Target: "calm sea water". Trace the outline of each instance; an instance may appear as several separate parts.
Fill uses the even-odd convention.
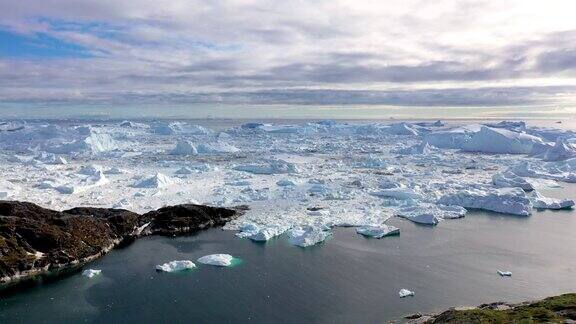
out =
[[[530,217],[518,217],[481,212],[471,212],[463,219],[446,221],[435,227],[420,226],[401,219],[393,219],[392,223],[401,229],[401,236],[381,239],[367,239],[355,234],[352,228],[336,229],[333,237],[322,245],[304,249],[291,246],[281,237],[263,245],[235,238],[232,232],[213,229],[188,237],[173,238],[159,237],[144,238],[126,248],[115,251],[88,266],[104,271],[101,277],[89,279],[77,274],[57,282],[39,286],[0,299],[0,323],[49,323],[84,322],[107,323],[164,322],[214,323],[233,322],[276,323],[379,323],[398,318],[410,313],[436,311],[450,306],[471,305],[500,300],[517,301],[576,291],[576,211],[545,211],[535,213]],[[210,253],[229,253],[242,259],[241,264],[231,268],[200,267],[188,273],[172,274],[156,273],[153,266],[166,261],[197,258]],[[576,198],[576,185],[568,185],[563,189],[547,193],[552,196]],[[402,287],[415,291],[416,297],[399,299],[398,292]],[[502,278],[495,272],[499,269],[513,271],[512,278]]]

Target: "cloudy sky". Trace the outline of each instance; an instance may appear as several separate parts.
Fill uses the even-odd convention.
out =
[[[5,102],[193,103],[200,102],[319,104],[389,104],[403,106],[446,105],[474,105],[571,104],[576,93],[576,0],[293,0],[18,0],[0,2],[0,101]]]

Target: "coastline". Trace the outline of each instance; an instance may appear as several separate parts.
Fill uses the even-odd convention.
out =
[[[13,201],[0,201],[0,243],[2,250],[0,257],[0,293],[13,291],[22,286],[39,282],[45,279],[55,280],[105,255],[113,249],[130,244],[140,237],[153,235],[176,236],[189,234],[212,227],[223,226],[226,222],[240,216],[245,210],[245,206],[231,209],[189,204],[165,207],[140,215],[126,210],[80,207],[60,212],[43,208],[32,203]]]
[[[428,314],[414,314],[404,317],[407,323],[412,324],[435,323],[538,323],[546,322],[547,323],[571,323],[576,322],[576,293],[568,293],[537,300],[518,303],[496,302],[487,304],[483,304],[476,307],[453,307],[438,313]]]

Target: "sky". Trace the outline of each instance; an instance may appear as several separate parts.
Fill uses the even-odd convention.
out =
[[[522,106],[562,107],[573,105],[576,94],[576,1],[570,0],[223,0],[19,0],[0,2],[0,103],[180,104],[195,103],[341,105],[446,106]]]

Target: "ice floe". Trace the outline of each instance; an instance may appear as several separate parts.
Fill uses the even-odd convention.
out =
[[[401,289],[399,292],[399,297],[402,298],[408,297],[410,296],[414,296],[415,294],[414,292],[407,289]]]
[[[317,227],[311,226],[301,226],[290,230],[289,233],[290,238],[289,242],[293,245],[301,247],[306,247],[315,245],[320,243],[327,239],[332,234],[324,228]]]
[[[234,259],[232,255],[226,254],[210,254],[212,255],[208,255],[198,258],[197,260],[198,262],[203,264],[216,266],[227,267],[231,265]]]
[[[368,237],[381,238],[388,236],[400,235],[400,230],[394,226],[384,225],[370,225],[368,226],[357,227],[356,231],[357,233]]]
[[[176,261],[171,261],[160,265],[156,265],[156,269],[157,271],[168,272],[177,272],[189,270],[193,269],[197,266],[191,261],[187,260],[178,260]]]
[[[497,273],[502,277],[510,277],[512,276],[512,272],[508,271],[505,271],[497,270]]]
[[[539,192],[535,192],[533,196],[529,198],[532,201],[534,208],[541,209],[551,209],[555,210],[572,209],[575,204],[574,200],[568,199],[560,199],[544,197]]]

